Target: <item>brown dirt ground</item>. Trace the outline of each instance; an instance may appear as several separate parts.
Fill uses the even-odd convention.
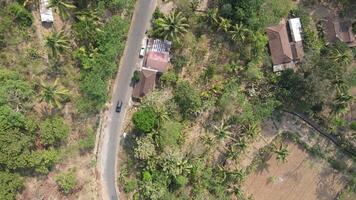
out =
[[[288,143],[289,154],[286,164],[276,160],[275,155],[268,162],[268,167],[254,172],[248,176],[243,186],[244,190],[247,195],[253,195],[255,200],[331,200],[335,199],[337,193],[341,191],[345,183],[344,177],[331,168],[325,163],[319,160],[316,160],[311,157],[296,144]]]

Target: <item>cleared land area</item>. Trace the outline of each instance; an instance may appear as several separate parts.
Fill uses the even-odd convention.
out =
[[[333,200],[341,190],[345,184],[345,179],[342,174],[339,173],[330,167],[323,161],[312,157],[297,145],[292,143],[288,143],[288,152],[290,153],[287,158],[289,160],[285,163],[279,161],[273,156],[264,167],[257,168],[257,170],[248,176],[243,186],[245,193],[253,196],[255,200],[299,200],[303,199],[308,200]]]

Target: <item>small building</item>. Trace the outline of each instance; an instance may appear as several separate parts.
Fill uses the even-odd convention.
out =
[[[156,70],[161,73],[163,73],[167,71],[169,62],[170,62],[170,54],[171,42],[166,40],[152,39],[151,38],[148,42],[147,48],[147,52],[145,60],[145,66],[146,68],[150,68]]]
[[[54,19],[53,17],[52,8],[47,7],[49,6],[49,0],[40,0],[40,10],[41,22],[44,23],[53,23]]]
[[[289,31],[286,23],[281,24],[274,26],[268,27],[266,31],[269,41],[269,49],[271,54],[273,66],[273,71],[276,72],[282,71],[286,69],[295,69],[295,63],[299,62],[304,56],[304,51],[302,41],[302,34],[301,36],[302,30],[301,24],[299,18],[294,18],[289,20],[288,19]]]
[[[134,86],[132,97],[135,99],[139,99],[151,92],[155,87],[157,70],[147,68],[143,67],[140,73],[140,78],[139,82],[134,85]]]
[[[323,22],[323,26],[325,33],[325,39],[330,43],[334,43],[338,41],[344,42],[345,43],[350,47],[355,47],[356,45],[355,35],[352,30],[352,24],[350,20],[340,19],[342,18],[331,17],[327,17]]]

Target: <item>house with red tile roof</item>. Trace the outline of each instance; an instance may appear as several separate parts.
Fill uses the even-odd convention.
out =
[[[266,31],[269,41],[269,48],[271,55],[273,66],[273,71],[275,72],[282,71],[286,69],[295,69],[295,63],[299,61],[303,58],[304,54],[301,33],[301,24],[299,18],[294,18],[287,21],[289,26],[288,28],[286,23],[278,24],[280,25],[272,26],[268,27]]]

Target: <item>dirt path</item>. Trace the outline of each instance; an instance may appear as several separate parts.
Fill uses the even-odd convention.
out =
[[[35,28],[35,34],[38,40],[37,39],[38,43],[39,46],[37,48],[45,60],[48,65],[49,61],[49,60],[46,48],[45,47],[45,36],[49,34],[52,30],[53,29],[49,26],[43,26],[41,22],[39,11],[38,9],[34,8],[33,8],[31,12],[32,12],[33,20],[33,25]]]

